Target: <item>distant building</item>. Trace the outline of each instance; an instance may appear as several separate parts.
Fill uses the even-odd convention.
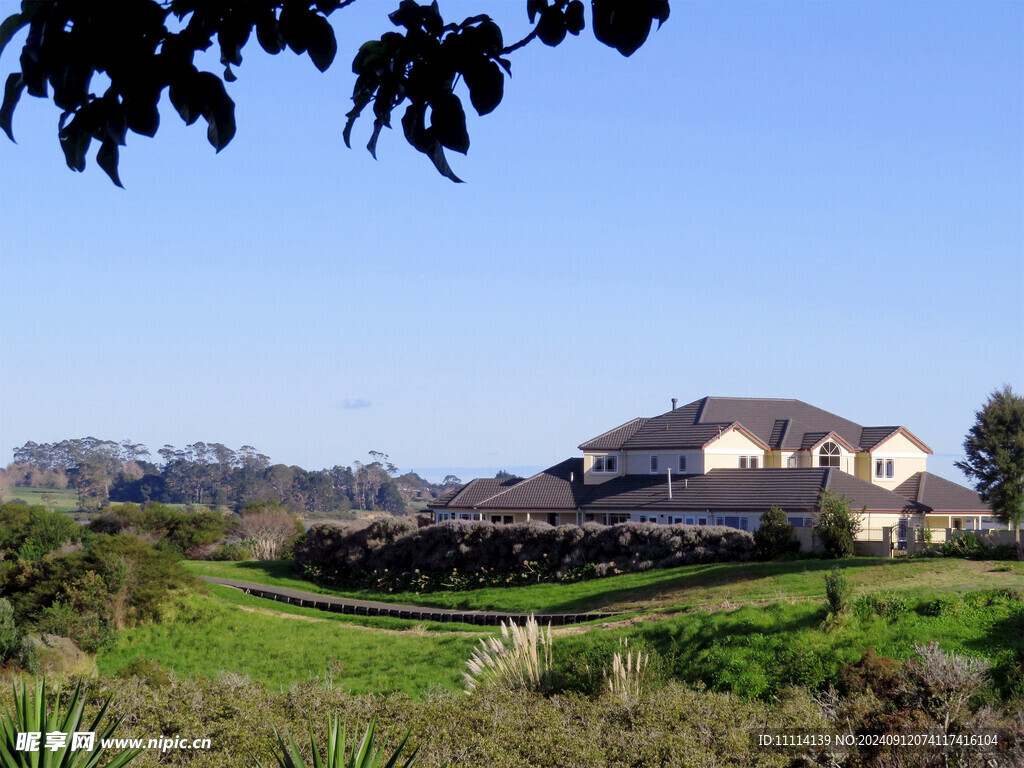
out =
[[[758,526],[760,514],[775,505],[783,509],[794,527],[810,527],[822,490],[845,496],[855,511],[866,510],[862,537],[871,538],[871,532],[893,526],[896,542],[904,542],[912,526],[977,530],[1002,527],[976,492],[926,471],[931,449],[904,426],[863,426],[798,400],[708,397],[671,410],[654,418],[636,418],[581,444],[582,457],[570,458],[527,479],[476,479],[429,503],[435,522],[457,519],[505,523],[537,521],[559,524],[638,522],[729,526],[752,531]]]

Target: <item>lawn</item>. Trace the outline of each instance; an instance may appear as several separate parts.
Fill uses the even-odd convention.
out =
[[[855,558],[843,561],[805,560],[765,563],[738,563],[695,565],[609,577],[565,585],[554,584],[423,594],[333,590],[297,578],[287,561],[229,563],[202,561],[186,562],[187,569],[196,574],[291,588],[329,595],[468,610],[504,610],[514,612],[569,612],[595,610],[672,611],[759,602],[824,599],[823,573],[837,564],[846,572],[856,594],[879,589],[917,589],[967,590],[981,588],[1024,587],[1024,566],[1001,563],[945,558],[919,559],[889,559]]]
[[[70,489],[57,490],[53,489],[16,486],[9,489],[7,495],[13,500],[21,500],[31,505],[38,505],[46,507],[58,512],[76,512],[79,508],[76,490]]]
[[[98,655],[99,672],[109,674],[138,659],[150,661],[181,676],[203,676],[214,679],[229,671],[276,688],[316,678],[332,680],[333,684],[355,693],[399,691],[419,696],[433,686],[458,689],[461,672],[480,634],[456,632],[432,632],[393,619],[394,625],[404,625],[406,632],[385,628],[386,620],[361,620],[361,626],[334,615],[302,608],[290,608],[240,594],[237,590],[213,585],[210,595],[193,595],[183,599],[164,622],[136,627],[119,633],[114,646]]]

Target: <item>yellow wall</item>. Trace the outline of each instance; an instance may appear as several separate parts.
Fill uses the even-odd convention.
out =
[[[918,472],[926,471],[928,454],[921,450],[916,444],[900,432],[873,449],[870,454],[870,459],[866,468],[869,476],[862,478],[889,490],[893,490],[912,475]],[[894,458],[894,469],[895,473],[892,479],[879,479],[874,476],[874,463],[876,459]]]
[[[759,467],[767,467],[764,449],[739,430],[731,430],[710,444],[704,451],[704,473],[716,468],[739,468],[739,456],[759,456]]]
[[[625,457],[616,452],[586,452],[584,455],[584,484],[599,484],[607,481],[619,476],[625,472],[624,461]],[[602,472],[598,473],[593,471],[594,461],[595,457],[600,456],[610,456],[608,455],[617,456],[617,472],[613,473],[608,473]]]

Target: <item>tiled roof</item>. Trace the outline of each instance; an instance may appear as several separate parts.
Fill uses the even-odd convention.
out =
[[[897,487],[896,492],[913,500],[930,512],[972,512],[991,514],[991,509],[975,491],[928,472],[920,472],[913,475]]]
[[[799,400],[766,398],[733,398],[708,396],[652,418],[637,418],[582,444],[582,450],[606,450],[668,448],[700,448],[730,426],[739,424],[758,439],[776,450],[806,450],[831,433],[853,450],[869,450],[898,431],[903,431],[927,450],[926,446],[901,426],[866,427]]]
[[[573,458],[562,462],[514,485],[478,503],[477,506],[493,509],[577,509],[587,489],[583,482],[583,461],[579,458]]]
[[[450,491],[427,505],[431,508],[469,508],[520,481],[516,479],[477,478],[455,491],[454,496]]]
[[[617,450],[639,430],[649,419],[643,418],[637,418],[628,422],[586,442],[578,447],[583,450]]]
[[[786,469],[714,469],[705,474],[672,477],[672,496],[669,500],[666,475],[624,475],[597,485],[583,485],[582,459],[574,458],[565,461],[523,481],[476,480],[449,503],[432,502],[431,508],[466,508],[512,510],[561,509],[580,509],[584,511],[643,511],[740,510],[761,512],[775,504],[788,511],[808,511],[815,508],[823,489],[845,496],[855,511],[867,507],[869,511],[920,511],[905,498],[834,468]],[[512,483],[489,496],[483,495],[485,488],[494,488],[497,482]]]

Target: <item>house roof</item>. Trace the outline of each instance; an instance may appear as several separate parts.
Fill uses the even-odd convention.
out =
[[[917,472],[896,488],[896,492],[916,502],[928,512],[971,512],[991,514],[991,509],[975,491],[928,472]]]
[[[832,434],[851,450],[870,450],[901,430],[930,454],[930,449],[902,426],[866,427],[799,400],[767,398],[736,398],[708,396],[655,417],[635,419],[580,445],[582,450],[618,450],[664,448],[701,448],[727,428],[739,426],[774,450],[807,450],[819,443],[823,437]]]
[[[821,492],[825,490],[847,497],[853,509],[880,512],[921,511],[913,501],[833,468],[785,469],[714,469],[705,474],[673,476],[671,500],[668,496],[667,475],[624,475],[597,485],[583,485],[582,460],[574,457],[524,480],[516,481],[476,480],[449,501],[440,498],[429,505],[432,509],[447,508],[499,509],[503,510],[578,509],[584,511],[612,511],[619,510],[663,512],[678,511],[735,511],[760,512],[776,505],[788,511],[809,511],[816,508]],[[496,489],[495,493],[485,496],[485,489]],[[494,484],[510,482],[509,486],[499,487]]]
[[[505,479],[487,478],[478,478],[457,489],[448,492],[427,505],[431,508],[443,507],[456,508],[469,508],[490,497],[513,484],[519,482],[518,478]]]

